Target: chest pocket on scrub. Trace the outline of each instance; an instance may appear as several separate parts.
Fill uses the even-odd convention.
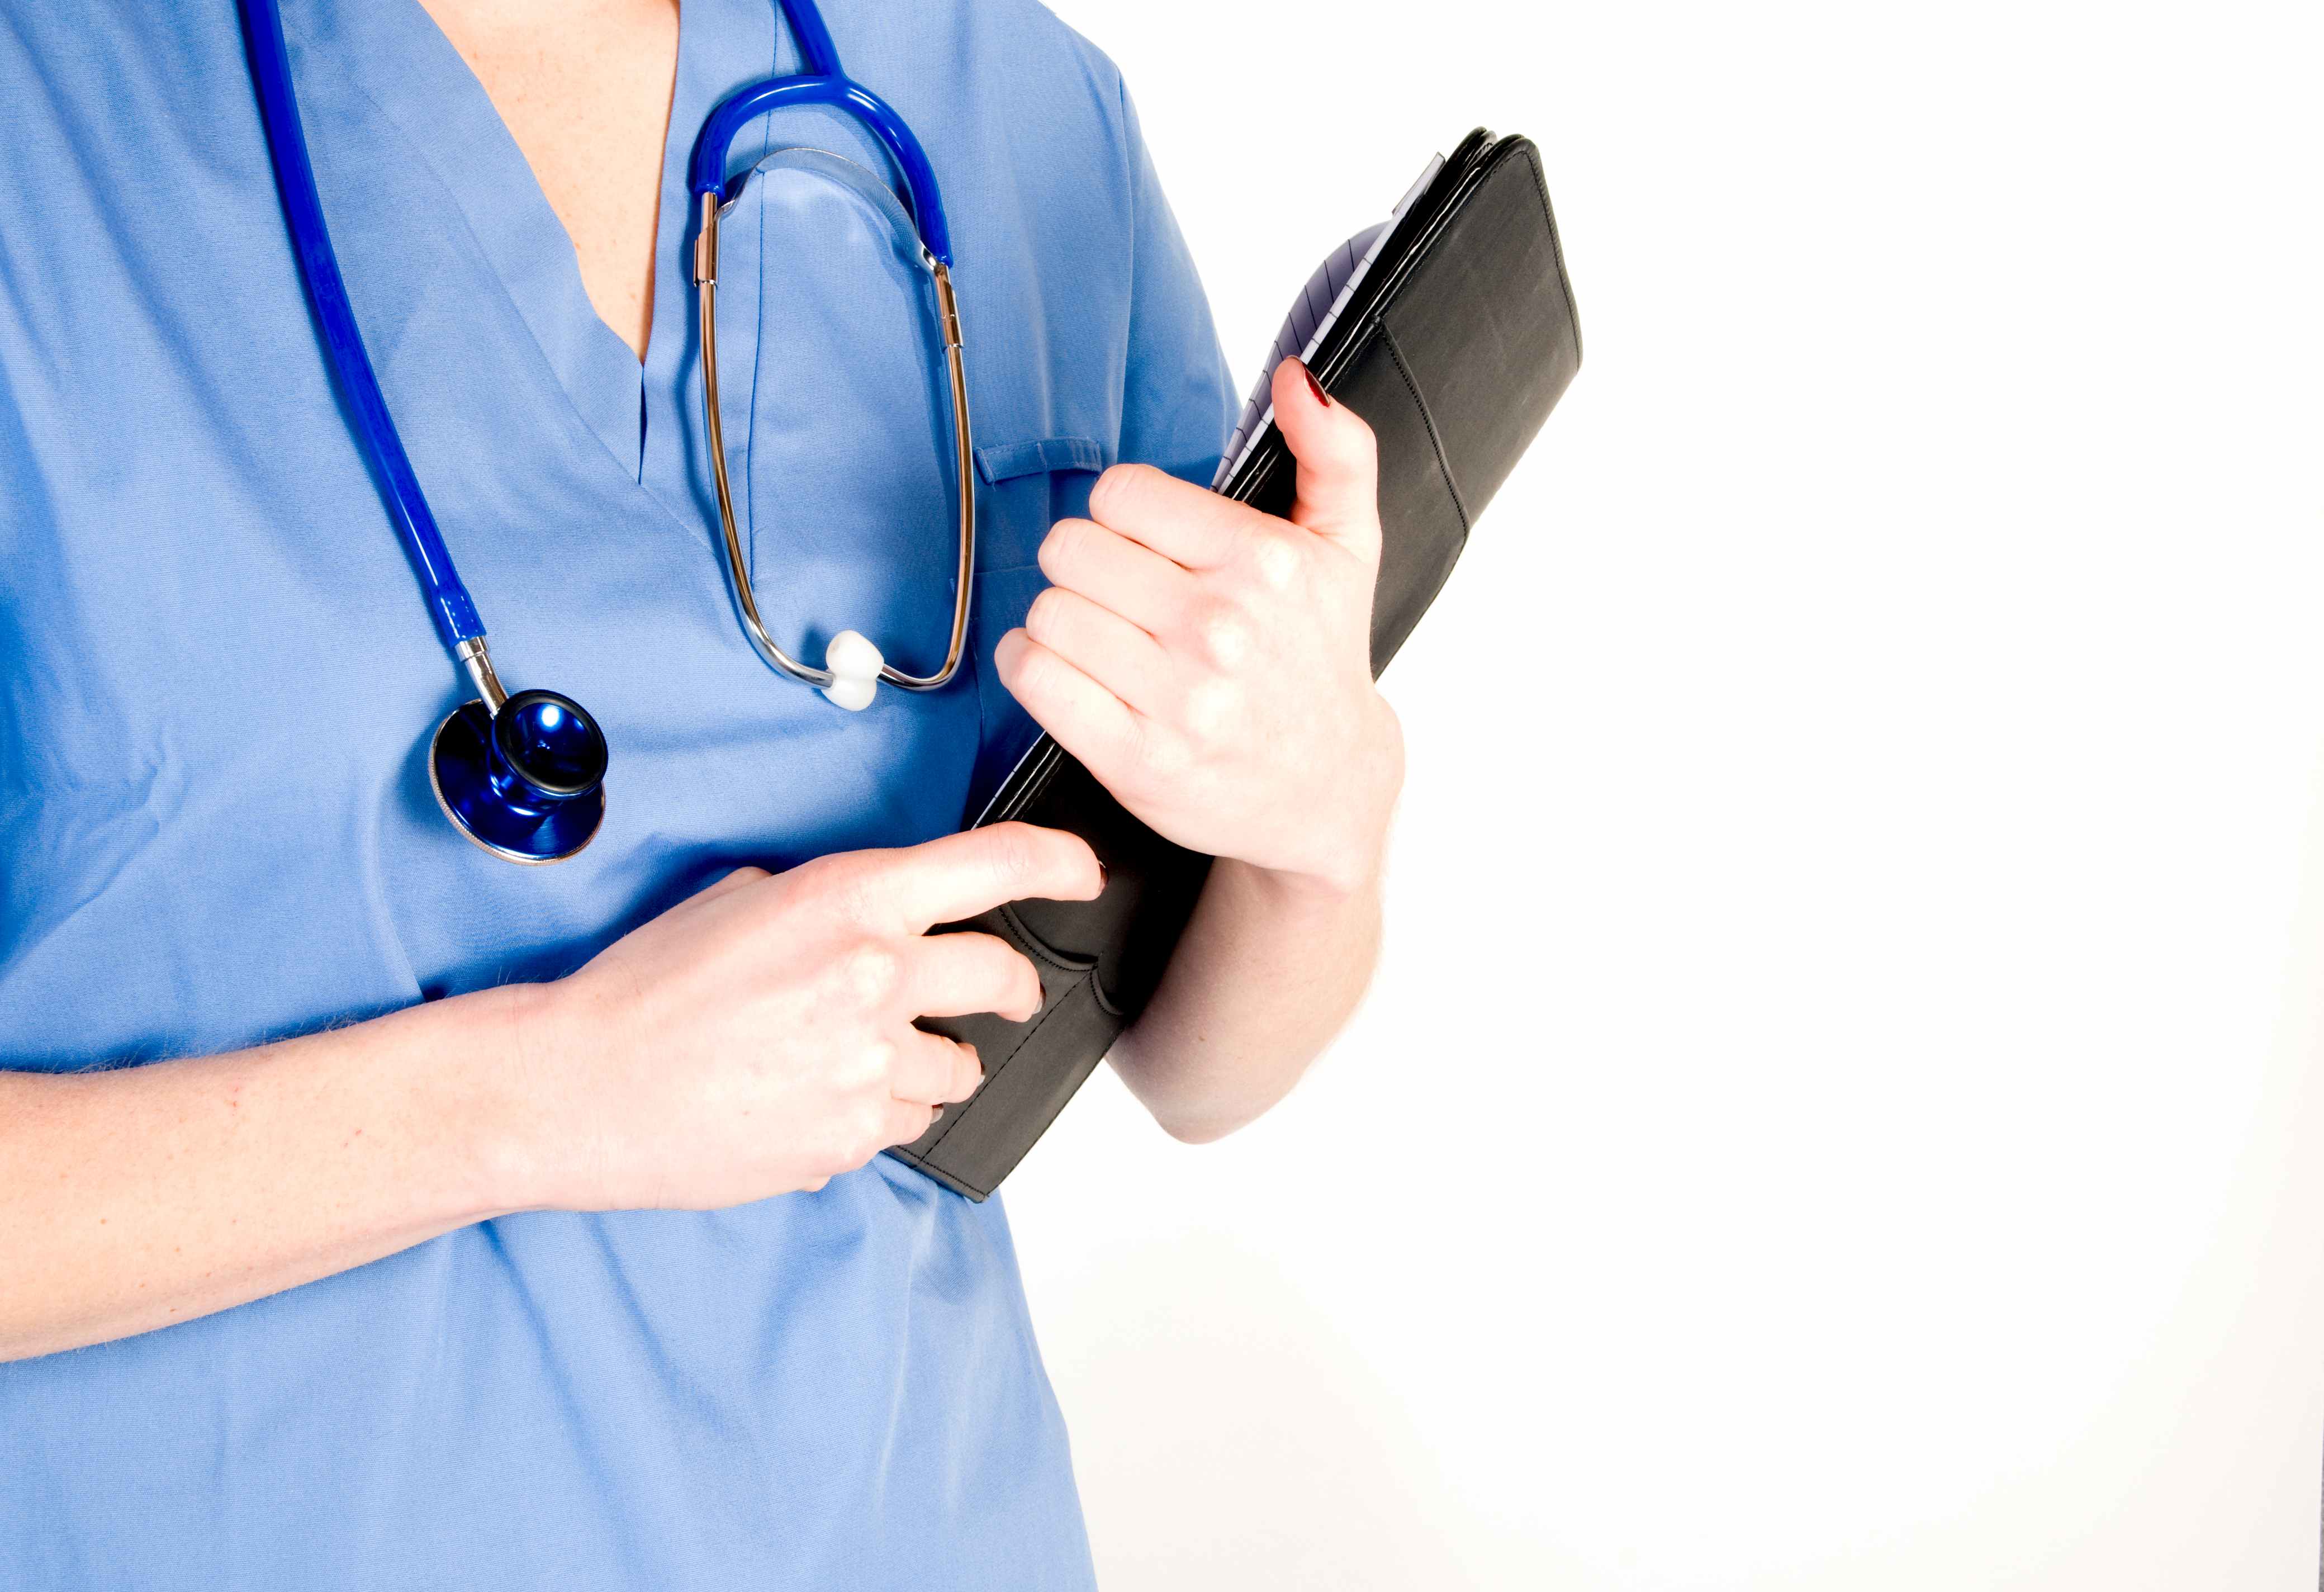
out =
[[[982,444],[974,450],[983,499],[976,560],[979,572],[997,572],[1036,563],[1040,543],[1057,519],[1086,516],[1090,493],[1097,477],[1111,462],[1101,444],[1087,436],[1060,435],[1029,440]]]

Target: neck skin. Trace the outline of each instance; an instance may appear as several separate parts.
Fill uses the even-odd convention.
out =
[[[642,361],[651,325],[661,176],[676,73],[678,39],[678,0],[421,0],[422,5],[480,80],[573,243],[586,292],[597,312]]]

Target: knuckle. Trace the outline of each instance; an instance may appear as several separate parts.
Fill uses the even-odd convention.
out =
[[[1029,604],[1023,627],[1037,639],[1045,641],[1057,634],[1067,601],[1065,592],[1059,587],[1050,586],[1043,588]]]
[[[1067,518],[1055,522],[1038,551],[1038,561],[1045,571],[1070,568],[1085,551],[1093,527],[1088,520]]]
[[[1013,821],[993,826],[984,832],[990,836],[991,865],[997,874],[1009,880],[1019,879],[1033,872],[1038,867],[1041,852],[1038,830],[1029,825]]]
[[[1072,665],[1053,650],[1046,650],[1028,662],[1028,671],[1032,678],[1035,693],[1051,700],[1053,707],[1063,707],[1076,701],[1071,690],[1074,673]]]
[[[954,1083],[948,1094],[948,1100],[956,1101],[967,1099],[981,1087],[984,1075],[980,1055],[973,1045],[964,1042],[960,1045]]]
[[[1102,520],[1108,514],[1118,512],[1135,501],[1138,495],[1148,488],[1146,477],[1155,473],[1150,467],[1134,463],[1114,465],[1102,472],[1092,488],[1090,502],[1093,514]]]
[[[1040,696],[1052,678],[1049,650],[1035,637],[1036,644],[1019,648],[1002,676],[1013,692],[1028,696]]]
[[[861,1004],[872,1006],[882,1005],[898,995],[902,980],[902,958],[893,948],[876,940],[865,940],[851,948],[844,958],[842,973],[849,993]]]
[[[1292,590],[1298,582],[1306,558],[1304,549],[1289,536],[1272,532],[1252,538],[1250,553],[1250,566],[1261,586],[1270,593],[1279,595]]]
[[[802,861],[790,868],[783,875],[787,884],[798,899],[813,899],[828,889],[837,866],[836,858],[826,856]]]
[[[1203,653],[1221,669],[1237,669],[1250,657],[1256,637],[1250,618],[1231,605],[1219,602],[1196,616],[1195,635]]]

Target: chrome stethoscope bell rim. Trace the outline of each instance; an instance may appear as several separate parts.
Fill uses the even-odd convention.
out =
[[[471,699],[446,717],[431,738],[428,760],[429,782],[438,805],[462,836],[492,855],[520,865],[539,865],[567,860],[586,847],[601,828],[606,801],[602,783],[538,815],[516,812],[497,798],[491,782],[492,712],[482,700]]]

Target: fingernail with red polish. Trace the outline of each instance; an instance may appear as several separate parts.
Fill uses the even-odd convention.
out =
[[[1322,387],[1313,372],[1302,364],[1301,368],[1310,388],[1319,404],[1327,407],[1331,406],[1332,401]]]
[[[1101,883],[1100,892],[1102,894],[1108,884],[1110,877],[1110,872],[1105,864],[1102,860],[1097,864]]]

